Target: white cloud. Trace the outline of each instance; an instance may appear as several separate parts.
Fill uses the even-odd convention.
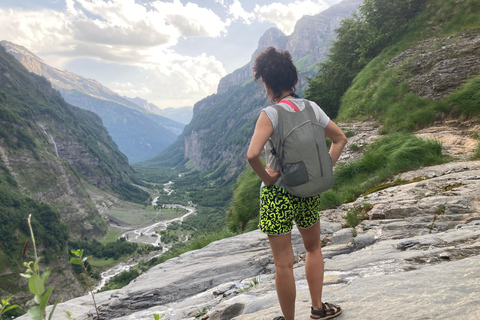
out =
[[[35,12],[9,9],[4,10],[0,8],[0,33],[5,39],[25,46],[29,49],[35,52],[40,52],[45,50],[62,52],[72,44],[68,21],[65,21],[65,14],[51,10],[44,10]]]
[[[220,17],[219,17],[209,9],[200,7],[196,4],[190,2],[184,5],[179,0],[175,0],[171,3],[158,1],[153,2],[152,5],[166,23],[175,27],[183,37],[197,37],[201,36],[210,37],[217,37],[225,33],[229,22],[223,22]]]
[[[295,1],[287,5],[280,3],[273,3],[269,5],[263,6],[256,5],[254,11],[257,17],[261,21],[269,21],[273,23],[282,31],[289,36],[293,32],[296,22],[304,15],[315,15],[328,8],[328,4],[323,0],[319,0],[315,1],[311,0],[295,0]]]
[[[191,106],[196,102],[208,95],[215,93],[219,81],[226,73],[222,64],[213,57],[205,54],[195,57],[188,57],[172,54],[161,57],[166,59],[167,63],[161,64],[151,64],[147,66],[138,67],[138,74],[141,74],[141,80],[136,80],[135,83],[129,82],[112,82],[105,85],[122,95],[133,97],[138,96],[146,98],[151,102],[162,108],[169,107]]]
[[[203,54],[196,57],[189,57],[171,61],[167,66],[163,65],[153,69],[147,70],[149,77],[149,86],[153,93],[151,98],[158,101],[165,97],[180,99],[188,97],[190,100],[195,102],[215,92],[219,81],[226,73],[222,64],[213,57]]]
[[[243,8],[239,0],[234,0],[233,4],[231,4],[228,8],[228,13],[233,16],[233,20],[239,20],[239,19],[243,20],[246,24],[250,24],[253,19],[255,18],[255,14],[253,13],[246,12]]]
[[[224,35],[230,20],[224,21],[209,9],[200,7],[193,3],[182,4],[179,0],[171,2],[156,1],[148,4],[142,4],[132,0],[66,0],[65,11],[46,10],[30,11],[15,9],[0,9],[0,34],[7,35],[4,39],[26,47],[52,66],[61,69],[70,61],[79,58],[90,58],[102,63],[111,63],[136,67],[150,78],[156,80],[143,83],[130,82],[124,83],[113,82],[106,85],[124,95],[143,96],[155,96],[159,102],[162,96],[168,99],[182,99],[182,107],[187,100],[190,105],[209,94],[215,93],[219,80],[227,73],[221,63],[212,56],[204,54],[196,56],[183,56],[174,52],[171,47],[178,43],[179,37],[218,37]],[[158,85],[169,93],[158,94]]]
[[[81,58],[92,59],[100,63],[108,63],[121,66],[133,67],[146,77],[144,81],[133,80],[119,83],[117,79],[104,84],[124,95],[141,96],[160,104],[165,100],[172,104],[178,100],[177,106],[191,105],[206,95],[214,93],[219,81],[226,73],[222,64],[212,56],[201,54],[193,56],[180,55],[172,49],[181,38],[200,37],[222,37],[226,35],[228,27],[233,20],[249,24],[256,19],[262,21],[271,21],[287,34],[291,33],[296,22],[302,15],[318,13],[327,7],[324,0],[294,0],[289,4],[274,3],[264,6],[257,5],[252,13],[245,11],[244,6],[248,4],[242,0],[214,0],[222,5],[225,15],[223,19],[210,9],[201,1],[191,0],[187,3],[176,0],[156,0],[146,3],[135,0],[65,0],[65,7],[63,11],[48,9],[33,11],[17,9],[0,9],[0,34],[7,40],[25,46],[53,67],[63,69],[70,61]]]
[[[225,34],[229,21],[224,22],[209,9],[202,8],[192,2],[184,5],[178,0],[171,2],[156,1],[146,5],[138,3],[134,0],[66,0],[66,10],[62,12],[52,10],[32,11],[26,11],[14,9],[5,10],[0,8],[0,34],[7,35],[7,40],[20,44],[39,54],[47,52],[51,54],[66,55],[70,57],[88,57],[104,61],[114,62],[134,60],[141,63],[143,59],[151,60],[148,56],[148,49],[159,47],[165,50],[177,44],[179,37],[217,37]],[[142,54],[132,54],[137,50],[142,50]],[[120,53],[126,55],[123,59],[119,57]]]

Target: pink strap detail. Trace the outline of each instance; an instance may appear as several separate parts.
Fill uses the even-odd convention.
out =
[[[296,112],[300,112],[299,108],[296,105],[289,101],[285,100],[282,100],[277,103],[284,103],[292,107]]]

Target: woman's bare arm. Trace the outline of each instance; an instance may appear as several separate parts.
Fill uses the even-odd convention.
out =
[[[342,130],[331,120],[330,121],[325,130],[326,135],[332,142],[332,144],[329,152],[332,159],[333,165],[337,162],[348,140]]]
[[[262,112],[257,122],[254,133],[251,140],[249,148],[247,152],[247,159],[250,165],[254,171],[266,185],[273,185],[280,175],[281,173],[271,170],[268,166],[266,170],[261,159],[261,153],[264,146],[272,134],[273,132],[273,125],[268,117],[265,112]]]

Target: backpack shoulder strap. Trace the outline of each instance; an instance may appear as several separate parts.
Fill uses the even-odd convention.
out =
[[[297,112],[300,112],[299,108],[296,105],[289,101],[285,100],[282,100],[277,103],[281,104],[279,103],[284,103],[288,105],[294,109],[296,113]]]
[[[313,107],[308,100],[304,99],[305,109],[308,113],[310,117],[310,119],[314,120],[315,123],[318,123],[318,120],[315,112],[313,108]]]

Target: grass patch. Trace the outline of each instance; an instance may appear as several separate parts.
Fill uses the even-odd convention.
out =
[[[361,149],[360,146],[359,146],[355,143],[353,143],[349,145],[350,150],[353,151],[359,151]]]
[[[239,177],[236,185],[231,206],[227,212],[227,227],[233,232],[245,232],[255,230],[258,228],[258,214],[260,211],[260,205],[259,201],[261,181],[251,168],[247,167]],[[254,201],[251,199],[257,199]]]
[[[182,216],[186,214],[187,212],[187,210],[182,208],[165,208],[160,210],[159,221],[168,220],[174,219]]]
[[[442,33],[446,36],[455,34],[455,33],[476,28],[480,28],[480,19],[477,18],[480,11],[480,0],[474,0],[463,1],[453,0],[438,0],[431,2],[429,10],[431,12],[431,16],[429,22],[434,25],[440,25]]]
[[[89,257],[88,261],[91,266],[97,268],[101,270],[99,271],[103,271],[105,270],[113,267],[119,263],[120,262],[120,258],[119,260],[115,260],[112,258],[104,259],[106,258],[99,258]]]
[[[333,188],[327,191],[321,195],[321,209],[333,208],[343,203],[354,201],[360,195],[370,189],[379,185],[383,182],[389,180],[399,173],[417,168],[423,166],[428,166],[446,162],[449,159],[441,153],[441,145],[438,141],[423,140],[411,134],[405,133],[396,133],[384,137],[371,144],[360,159],[352,162],[339,164],[335,169],[335,180]]]
[[[480,142],[478,142],[476,148],[475,153],[472,157],[472,160],[476,160],[480,159]]]
[[[107,231],[105,235],[99,242],[105,245],[106,244],[110,242],[114,242],[117,241],[119,235],[126,231],[123,229],[117,228],[110,226],[108,226]]]
[[[360,222],[361,221],[366,219],[368,214],[368,211],[372,210],[372,206],[369,202],[365,202],[360,205],[356,206],[355,206],[347,211],[347,215],[345,217],[345,221],[349,227],[355,228]]]
[[[161,221],[168,220],[180,217],[184,215],[188,210],[181,208],[162,208],[150,206],[142,206],[131,203],[122,203],[121,206],[114,209],[108,211],[108,214],[119,220],[120,220],[131,226],[140,226],[150,224]]]
[[[344,132],[344,133],[347,138],[355,136],[355,131],[351,130],[348,130]]]

